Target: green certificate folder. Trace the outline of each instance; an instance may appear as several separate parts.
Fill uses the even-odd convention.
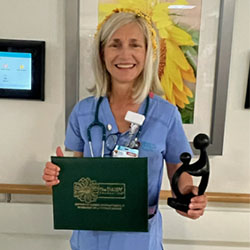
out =
[[[105,231],[127,231],[148,232],[148,194],[147,171],[147,158],[86,158],[64,157],[52,157],[52,162],[62,168],[59,175],[60,183],[53,187],[53,199],[54,229],[96,230]]]

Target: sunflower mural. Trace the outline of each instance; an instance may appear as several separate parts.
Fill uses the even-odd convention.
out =
[[[198,0],[125,0],[114,0],[110,1],[104,0],[99,0],[99,23],[103,21],[107,15],[111,13],[113,9],[118,8],[140,9],[141,11],[150,16],[155,23],[160,35],[160,44],[161,48],[160,53],[159,77],[165,94],[164,98],[178,107],[182,117],[183,123],[193,123],[196,75],[197,65],[198,47],[199,31],[190,29],[178,21],[182,15],[178,10],[178,6],[190,6],[190,1],[193,2]],[[171,6],[177,6],[176,10],[172,10]]]

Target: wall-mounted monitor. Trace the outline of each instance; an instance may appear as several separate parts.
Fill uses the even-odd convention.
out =
[[[0,98],[12,98],[23,99],[40,100],[44,101],[44,89],[45,67],[45,41],[14,40],[4,39],[0,39]]]

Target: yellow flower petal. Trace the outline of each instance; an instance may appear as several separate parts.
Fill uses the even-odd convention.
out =
[[[175,103],[174,99],[173,90],[173,83],[169,80],[168,76],[164,75],[162,78],[161,83],[163,87],[165,93],[166,99],[170,101],[171,103]]]
[[[156,25],[158,30],[161,29],[171,30],[171,28],[169,27],[173,26],[173,24],[171,20],[164,15],[165,16],[162,16],[157,19],[154,20],[156,21],[152,20],[154,21]]]
[[[188,5],[189,4],[187,0],[177,0],[171,4],[175,5]]]
[[[120,4],[103,3],[99,3],[98,8],[98,21],[99,23],[103,21],[107,15],[110,15],[115,8],[119,8],[121,7]]]
[[[183,89],[185,93],[185,94],[191,98],[193,98],[193,94],[191,90],[190,90],[185,84]]]
[[[184,103],[184,104],[188,104],[190,103],[187,97],[187,96],[184,91],[180,91],[175,85],[173,86],[174,94],[175,98]]]
[[[180,100],[177,98],[176,98],[175,102],[176,100],[176,105],[182,109],[186,108],[185,107],[185,104]]]
[[[169,38],[177,44],[177,45],[181,46],[185,45],[190,46],[194,46],[195,44],[192,39],[191,35],[189,34],[185,31],[175,26],[171,26],[171,38]]]
[[[153,17],[157,16],[157,14],[163,12],[167,14],[168,15],[169,10],[168,8],[170,4],[171,6],[171,3],[165,2],[161,2],[163,3],[156,4],[153,8]]]
[[[182,70],[186,71],[190,70],[191,67],[188,62],[183,52],[179,47],[178,45],[173,42],[169,41],[166,41],[167,54],[168,54],[171,59],[172,57],[172,59]]]
[[[161,38],[165,39],[169,39],[170,37],[170,35],[166,29],[159,29],[159,34]]]
[[[164,72],[165,75],[165,71],[166,72],[169,78],[180,91],[184,90],[183,89],[183,81],[180,70],[176,64],[167,56],[167,61],[166,66]]]
[[[183,78],[184,79],[189,82],[194,83],[196,82],[196,80],[193,69],[190,67],[191,68],[187,71],[181,70],[181,74]]]

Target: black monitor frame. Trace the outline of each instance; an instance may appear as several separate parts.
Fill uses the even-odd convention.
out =
[[[38,100],[44,101],[45,98],[44,93],[45,68],[45,41],[22,40],[4,39],[0,39],[0,52],[13,52],[32,53],[32,63],[31,90],[27,90],[11,89],[0,88],[0,98],[6,98]]]
[[[245,107],[244,105],[245,109],[250,109],[250,64],[249,66],[248,77],[247,88],[246,92]]]

